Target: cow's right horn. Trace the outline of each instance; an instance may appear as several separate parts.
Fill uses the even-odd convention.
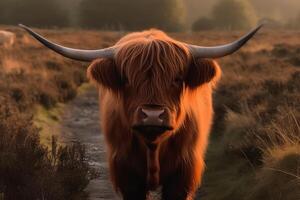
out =
[[[190,50],[192,54],[195,58],[218,58],[226,56],[231,54],[237,51],[238,50],[250,40],[263,25],[263,23],[252,30],[247,34],[235,41],[231,43],[225,45],[210,47],[206,47],[194,45],[187,45]]]
[[[52,42],[43,37],[25,25],[19,24],[19,26],[26,30],[29,33],[36,39],[48,48],[60,54],[65,57],[76,60],[89,62],[94,60],[98,58],[110,58],[114,57],[115,47],[111,47],[97,50],[87,50],[75,49],[62,46]]]

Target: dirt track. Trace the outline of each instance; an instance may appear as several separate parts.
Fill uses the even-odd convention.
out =
[[[66,142],[76,141],[80,141],[82,144],[86,145],[89,163],[93,166],[98,170],[100,170],[100,178],[91,181],[86,190],[90,196],[89,200],[115,200],[120,199],[114,194],[108,175],[108,168],[106,160],[105,145],[104,146],[103,136],[101,133],[99,126],[98,107],[98,96],[96,88],[92,88],[81,94],[67,106],[66,111],[62,119],[62,123],[63,137]]]

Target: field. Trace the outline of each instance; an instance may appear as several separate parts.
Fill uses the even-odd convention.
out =
[[[206,160],[206,171],[203,184],[198,196],[205,200],[300,200],[300,36],[300,32],[276,30],[263,30],[240,51],[234,55],[218,60],[223,71],[223,76],[214,95],[215,113],[215,120]],[[79,87],[86,81],[85,70],[88,63],[80,63],[63,58],[46,49],[32,39],[24,32],[15,27],[1,27],[0,29],[16,32],[17,38],[15,44],[7,48],[0,48],[0,127],[7,127],[7,136],[12,132],[19,132],[14,129],[24,130],[24,125],[29,135],[33,132],[39,135],[44,146],[51,146],[51,135],[60,136],[59,128],[52,128],[60,122],[60,115],[65,105],[77,95]],[[63,30],[39,30],[39,32],[55,41],[70,47],[87,48],[93,49],[110,46],[126,33],[75,30],[65,29]],[[213,45],[226,43],[235,39],[240,36],[242,32],[203,32],[199,33],[179,33],[170,34],[178,40],[201,45]],[[0,177],[3,172],[3,155],[0,151]],[[0,150],[5,148],[4,139],[0,134]],[[0,198],[4,188],[3,180],[0,178]]]

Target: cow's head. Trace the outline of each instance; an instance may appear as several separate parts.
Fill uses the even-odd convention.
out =
[[[84,61],[93,61],[88,70],[89,76],[103,87],[109,89],[121,102],[121,113],[124,124],[128,124],[135,132],[144,136],[148,142],[152,142],[165,137],[174,132],[182,125],[185,116],[189,109],[189,96],[202,85],[213,81],[218,75],[220,70],[216,63],[208,59],[222,57],[231,54],[236,51],[241,47],[259,30],[261,26],[257,27],[245,36],[234,42],[226,45],[213,47],[202,47],[183,43],[173,40],[164,33],[156,30],[152,30],[139,33],[130,34],[121,39],[115,46],[109,48],[98,50],[82,50],[66,48],[51,42],[42,37],[25,26],[21,26],[24,28],[38,40],[49,48],[66,57],[73,59]]]
[[[201,85],[209,82],[217,75],[218,67],[213,61],[200,58],[193,58],[187,46],[179,42],[172,39],[162,32],[157,30],[151,30],[137,34],[133,34],[123,37],[117,44],[119,48],[116,52],[114,58],[104,58],[96,60],[89,66],[88,73],[91,78],[101,85],[111,90],[121,101],[121,112],[124,123],[129,125],[137,133],[144,136],[148,141],[152,142],[168,135],[177,130],[181,125],[191,102],[187,101],[187,96]]]

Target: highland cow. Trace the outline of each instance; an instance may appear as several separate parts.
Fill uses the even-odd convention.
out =
[[[186,200],[193,199],[196,191],[200,184],[205,165],[204,159],[213,117],[212,92],[221,75],[221,70],[217,63],[212,59],[228,55],[236,51],[242,46],[259,30],[260,26],[235,42],[226,45],[213,47],[203,47],[182,43],[171,38],[163,32],[158,30],[152,30],[130,34],[124,37],[112,47],[98,50],[87,50],[71,49],[52,43],[25,26],[21,25],[25,29],[39,41],[49,48],[66,57],[83,61],[93,61],[88,70],[88,76],[99,85],[101,124],[108,148],[108,155],[111,179],[115,188],[125,200],[146,200],[148,192],[162,185],[162,198],[166,200]]]
[[[14,33],[6,31],[0,30],[0,47],[3,46],[4,48],[8,48],[12,46],[14,44],[16,37]]]

